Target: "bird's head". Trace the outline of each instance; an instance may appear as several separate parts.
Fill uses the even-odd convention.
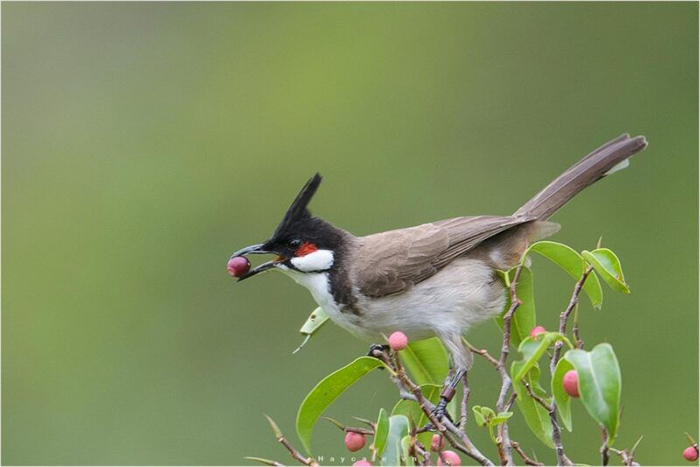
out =
[[[286,271],[295,271],[299,273],[315,273],[328,271],[333,267],[336,261],[336,253],[341,247],[343,240],[343,231],[334,227],[329,223],[312,215],[308,208],[308,204],[320,185],[322,178],[317,172],[304,186],[285,214],[282,220],[270,238],[263,243],[250,246],[237,251],[232,257],[254,254],[273,254],[277,255],[276,259],[264,263],[239,277],[239,281],[243,280],[268,270],[275,269]]]

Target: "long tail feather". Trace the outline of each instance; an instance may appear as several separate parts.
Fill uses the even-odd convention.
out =
[[[535,218],[539,220],[546,220],[577,194],[587,187],[609,174],[625,168],[629,158],[647,147],[647,142],[644,136],[638,136],[632,139],[628,134],[624,134],[619,137],[605,144],[586,156],[547,186],[520,208],[514,215]]]

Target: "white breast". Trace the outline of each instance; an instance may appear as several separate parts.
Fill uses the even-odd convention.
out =
[[[357,337],[364,339],[371,339],[372,337],[369,330],[362,327],[357,324],[358,317],[349,312],[342,312],[336,303],[330,291],[330,286],[329,275],[327,272],[315,273],[303,273],[283,266],[278,268],[299,284],[307,288],[318,305],[328,314],[332,321],[350,332]]]

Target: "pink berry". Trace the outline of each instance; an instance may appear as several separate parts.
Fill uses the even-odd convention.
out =
[[[434,452],[444,449],[444,438],[438,434],[434,434],[431,441],[430,450]]]
[[[241,256],[235,256],[228,261],[227,268],[229,274],[233,277],[241,277],[247,273],[250,269],[250,264],[249,260],[245,257]]]
[[[438,458],[437,465],[440,466],[461,466],[461,460],[457,453],[450,450],[446,450],[441,453],[443,454]]]
[[[390,335],[388,341],[390,346],[392,350],[397,351],[403,350],[407,347],[408,343],[408,338],[404,333],[400,331],[396,331]]]
[[[698,449],[694,446],[688,446],[683,452],[683,457],[688,461],[696,461],[698,458]]]
[[[565,392],[571,397],[576,398],[580,397],[578,386],[578,375],[575,370],[571,370],[564,374],[562,383]]]
[[[544,327],[540,326],[535,326],[530,332],[530,337],[535,338],[541,334],[546,333],[546,329]]]
[[[371,467],[372,465],[370,462],[364,459],[355,462],[351,465],[354,467]]]
[[[344,442],[347,449],[352,452],[358,451],[364,447],[366,442],[366,439],[364,434],[349,431],[346,434]]]

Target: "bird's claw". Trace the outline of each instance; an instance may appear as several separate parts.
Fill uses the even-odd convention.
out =
[[[380,358],[380,355],[389,349],[389,346],[385,344],[371,344],[368,351],[367,356],[378,358]]]
[[[442,397],[431,413],[434,419],[440,422],[446,417],[450,422],[454,423],[450,414],[446,411],[446,407],[448,402],[446,398]],[[419,431],[436,431],[435,425],[431,422],[430,422]]]

